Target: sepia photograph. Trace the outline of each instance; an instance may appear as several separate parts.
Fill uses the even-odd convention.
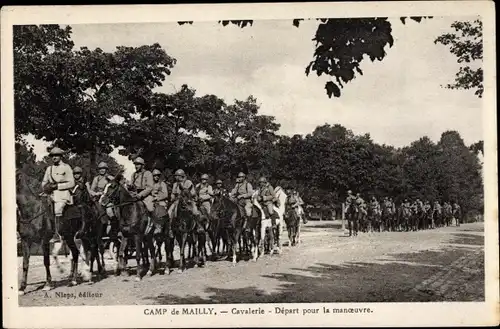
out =
[[[2,21],[2,86],[7,78],[10,93],[2,91],[2,158],[12,162],[8,169],[2,160],[2,177],[8,177],[11,187],[2,186],[2,209],[9,201],[10,217],[2,216],[4,256],[3,273],[9,272],[13,281],[3,288],[17,293],[8,302],[21,312],[53,307],[112,306],[142,306],[137,317],[167,315],[176,326],[182,326],[182,316],[196,318],[195,326],[210,325],[205,319],[233,316],[275,317],[275,321],[317,317],[333,325],[325,316],[371,316],[373,303],[401,303],[431,306],[435,303],[474,302],[487,305],[487,263],[492,262],[494,283],[498,289],[498,257],[488,258],[485,252],[486,225],[497,230],[496,127],[494,79],[495,66],[491,28],[493,12],[483,15],[464,10],[459,14],[430,14],[356,15],[322,15],[245,18],[241,9],[234,16],[209,14],[204,20],[201,6],[197,16],[171,15],[167,21],[139,21],[69,22],[69,17],[22,24],[9,22],[9,40]],[[5,72],[5,51],[9,51],[10,69]],[[479,0],[485,14],[494,8]],[[489,240],[498,249],[498,238],[494,233]]]

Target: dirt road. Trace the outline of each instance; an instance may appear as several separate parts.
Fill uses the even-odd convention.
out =
[[[302,230],[302,245],[292,248],[284,247],[281,255],[265,255],[256,262],[241,261],[234,267],[227,261],[209,262],[205,268],[192,268],[183,273],[146,277],[140,282],[134,282],[132,277],[116,277],[111,275],[92,285],[84,284],[74,287],[67,287],[66,274],[61,275],[53,268],[53,278],[57,283],[55,289],[47,293],[37,290],[43,283],[45,273],[40,256],[32,258],[26,296],[20,296],[20,306],[171,304],[214,303],[330,302],[385,302],[438,301],[484,301],[484,236],[482,223],[465,224],[460,227],[452,227],[416,232],[392,232],[363,234],[355,238],[345,237],[337,222],[309,222]],[[18,272],[22,272],[22,259],[18,258]],[[78,294],[86,292],[94,296],[82,297]],[[111,270],[113,263],[108,259],[107,269]]]

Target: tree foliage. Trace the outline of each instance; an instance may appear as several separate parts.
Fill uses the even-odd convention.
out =
[[[392,24],[387,17],[374,17],[372,18],[316,18],[320,22],[312,40],[316,43],[312,61],[306,66],[305,73],[308,77],[311,72],[316,72],[317,76],[325,75],[330,76],[332,80],[325,82],[325,89],[329,98],[341,96],[341,90],[345,84],[355,79],[356,75],[364,75],[360,64],[368,57],[372,62],[376,60],[381,61],[386,57],[386,46],[393,47],[394,39],[392,35]],[[218,22],[224,26],[231,24],[242,28],[253,25],[253,20],[227,20]],[[409,18],[414,21],[420,23],[422,19],[433,18],[430,16]],[[292,19],[293,26],[298,27],[303,18]],[[180,21],[178,25],[193,24],[193,21]],[[401,23],[406,24],[407,17],[401,17]]]
[[[112,147],[121,147],[120,153],[130,157],[143,156],[149,169],[160,168],[169,179],[173,171],[182,167],[195,182],[201,173],[209,173],[213,179],[221,178],[229,188],[239,170],[245,172],[253,183],[262,175],[267,176],[273,185],[292,186],[299,190],[307,203],[333,208],[341,202],[349,189],[366,196],[391,196],[398,201],[404,198],[459,201],[466,210],[481,210],[483,195],[481,170],[476,153],[484,150],[482,141],[466,146],[457,131],[445,131],[437,144],[424,136],[407,147],[399,148],[375,143],[369,134],[357,135],[340,124],[325,124],[304,135],[285,136],[278,133],[280,126],[273,116],[261,114],[259,101],[252,96],[229,103],[216,95],[201,95],[187,84],[171,94],[155,92],[154,88],[161,85],[176,63],[158,44],[136,47],[119,47],[112,53],[84,48],[75,51],[69,37],[71,29],[52,26],[29,26],[15,29],[15,86],[16,160],[17,168],[35,177],[33,185],[38,186],[49,159],[36,160],[31,147],[22,141],[22,136],[28,133],[57,143],[69,151],[67,162],[83,167],[87,178],[94,176],[97,161],[107,161],[113,175],[124,169],[109,155]],[[384,18],[347,20],[321,20],[317,35],[318,45],[312,70],[339,78],[332,84],[341,86],[355,77],[349,71],[358,71],[362,57],[353,56],[356,52],[368,54],[378,61],[385,56],[384,46],[392,43],[390,24]],[[373,38],[374,34],[379,35],[366,49],[362,38]],[[333,95],[340,92],[330,86]]]
[[[456,74],[455,79],[455,83],[445,85],[450,89],[471,89],[475,90],[475,95],[481,98],[484,90],[483,83],[483,70],[481,66],[475,68],[473,64],[482,62],[483,56],[482,21],[478,19],[473,21],[456,21],[450,26],[456,31],[453,33],[445,33],[435,39],[435,44],[439,43],[448,47],[451,53],[457,57],[457,62],[463,65]]]

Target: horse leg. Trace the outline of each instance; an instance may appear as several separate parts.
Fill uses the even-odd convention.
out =
[[[149,248],[150,246],[150,265],[148,273],[150,270],[153,274],[156,270],[158,265],[157,258],[157,257],[160,258],[161,257],[161,253],[160,248],[162,241],[161,236],[158,234],[151,236],[150,241]],[[157,246],[156,248],[155,246],[155,241]]]
[[[85,246],[85,242],[80,238],[75,235],[74,240],[73,238],[72,244],[77,252],[76,257],[73,261],[76,263],[76,267],[74,275],[75,281],[78,274],[77,267],[78,269],[78,256],[81,256],[84,263],[84,268],[82,272],[83,279],[91,283],[92,277],[90,271],[90,250],[89,245]],[[72,252],[73,256],[76,255]]]
[[[116,257],[115,274],[118,275],[123,271],[124,274],[128,275],[128,271],[126,271],[125,264],[125,259],[127,255],[128,239],[127,235],[123,234],[121,241],[119,244],[119,246]]]
[[[23,239],[21,242],[22,246],[23,262],[23,274],[20,286],[18,293],[20,295],[24,295],[27,284],[27,278],[29,267],[30,252],[31,242],[27,239]],[[47,282],[49,282],[48,278],[47,277]],[[50,271],[49,274],[50,276]]]
[[[57,242],[53,243],[52,252],[51,250],[52,257],[54,260],[56,264],[56,266],[59,271],[59,273],[63,274],[65,271],[60,262],[59,263],[58,255],[62,247],[63,243],[62,240],[61,242]]]
[[[143,248],[143,247],[144,236],[142,232],[139,232],[134,234],[134,239],[136,251],[136,274],[135,281],[141,281],[142,277],[142,266],[141,262],[143,253],[143,249],[147,252],[147,248]]]
[[[62,238],[66,239],[66,243],[68,247],[70,250],[72,256],[71,263],[71,269],[70,274],[68,278],[70,282],[69,281],[69,286],[75,286],[79,283],[77,282],[78,270],[79,250],[73,239],[63,235]]]
[[[179,245],[180,253],[179,267],[178,272],[181,273],[185,270],[185,248],[187,237],[187,233],[184,233],[184,232],[179,235],[179,239],[178,241]]]

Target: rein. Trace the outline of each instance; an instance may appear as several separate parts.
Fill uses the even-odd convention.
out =
[[[29,224],[35,219],[41,216],[47,212],[47,210],[44,210],[33,217],[29,219],[28,220],[24,219],[24,217],[21,211],[19,210],[17,211],[19,212],[21,219],[19,221],[24,224]]]

